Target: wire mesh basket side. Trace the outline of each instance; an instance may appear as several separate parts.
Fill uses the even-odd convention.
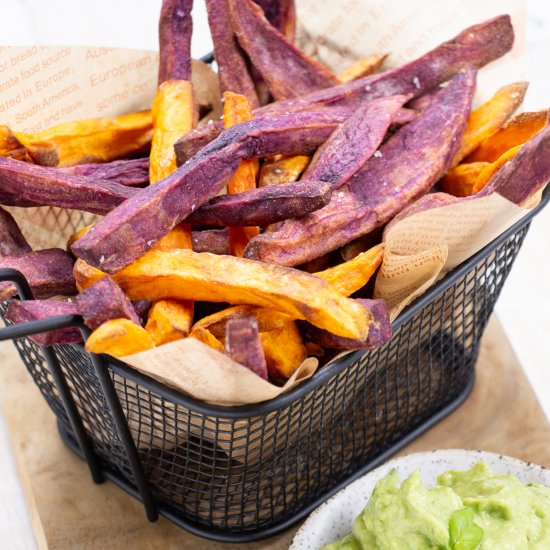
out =
[[[288,405],[264,414],[251,414],[229,419],[217,410],[205,415],[157,390],[111,371],[112,378],[150,484],[163,512],[203,529],[205,534],[213,530],[224,532],[228,541],[232,534],[260,533],[289,521],[296,520],[313,504],[356,475],[458,398],[464,391],[473,376],[481,336],[514,259],[528,230],[525,225],[405,322],[397,325],[392,341],[378,349],[360,356],[350,354],[348,366],[323,384],[304,394]],[[86,353],[78,346],[62,345],[55,348],[82,418],[104,470],[123,483],[133,484],[132,476],[98,380]],[[15,343],[29,371],[57,417],[64,432],[72,432],[38,347],[25,337]]]

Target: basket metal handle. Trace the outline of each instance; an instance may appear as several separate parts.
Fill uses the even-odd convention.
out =
[[[109,407],[120,440],[123,447],[148,518],[152,522],[158,519],[158,507],[145,473],[125,415],[109,372],[108,364],[104,356],[88,353],[90,359],[100,383],[106,401]],[[50,347],[39,346],[58,391],[59,395],[81,451],[87,462],[94,482],[99,484],[105,480],[99,461],[92,444],[84,428],[83,422],[54,349]],[[46,319],[11,325],[0,329],[0,341],[29,336],[34,334],[71,327],[75,327],[79,329],[85,342],[91,332],[84,324],[81,315],[62,315]],[[25,277],[20,271],[12,269],[0,269],[0,282],[14,282],[21,300],[33,300],[33,294],[29,284]]]

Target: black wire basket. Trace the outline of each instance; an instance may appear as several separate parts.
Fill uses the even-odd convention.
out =
[[[0,340],[12,339],[24,363],[57,418],[60,433],[65,443],[88,463],[95,483],[108,478],[143,502],[148,519],[153,522],[161,514],[191,532],[215,540],[235,542],[252,541],[278,533],[297,522],[344,485],[373,468],[459,406],[472,389],[481,336],[532,219],[550,199],[548,190],[537,208],[438,283],[403,312],[393,324],[394,336],[389,343],[371,352],[357,351],[318,371],[311,379],[277,398],[261,404],[235,407],[211,406],[168,387],[107,356],[90,355],[78,344],[44,348],[30,341],[27,335],[68,326],[79,326],[85,339],[89,333],[78,316],[65,316],[0,329]],[[33,298],[23,275],[12,270],[2,270],[0,280],[15,280],[21,299]]]

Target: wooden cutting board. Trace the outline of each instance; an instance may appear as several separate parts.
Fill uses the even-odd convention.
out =
[[[129,548],[133,550],[148,549],[247,549],[283,550],[288,548],[297,527],[277,537],[256,543],[235,545],[216,543],[191,535],[162,518],[155,525],[147,522],[140,504],[109,482],[99,486],[91,482],[86,465],[66,448],[57,435],[54,418],[24,369],[11,344],[0,347],[0,391],[19,469],[37,541],[41,547],[55,549],[103,550]],[[461,408],[406,448],[401,454],[441,448],[466,448],[487,450],[550,466],[550,427],[498,321],[493,318],[484,337],[474,391]]]

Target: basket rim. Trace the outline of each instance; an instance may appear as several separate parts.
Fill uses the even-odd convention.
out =
[[[161,398],[201,414],[234,419],[241,419],[264,415],[291,405],[310,392],[325,384],[331,379],[341,373],[349,366],[368,352],[364,350],[355,350],[334,361],[330,366],[321,368],[315,375],[301,383],[294,388],[270,400],[257,403],[238,406],[210,404],[160,382],[149,376],[141,373],[129,365],[115,358],[108,356],[107,364],[113,372],[149,390],[153,391]],[[496,248],[529,223],[550,202],[550,184],[544,190],[540,203],[532,209],[527,211],[523,217],[480,250],[450,272],[442,279],[434,284],[428,291],[408,305],[391,325],[394,332],[446,290]],[[78,347],[83,350],[82,344],[70,344]]]

